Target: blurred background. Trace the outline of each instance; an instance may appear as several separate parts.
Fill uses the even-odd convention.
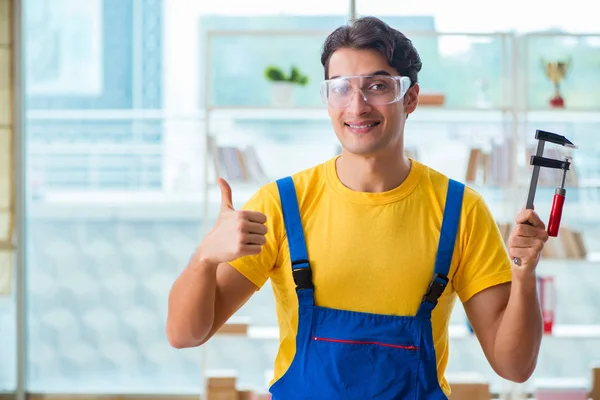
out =
[[[213,180],[218,174],[232,181],[235,202],[241,206],[261,184],[331,158],[341,151],[319,96],[321,46],[328,33],[356,16],[375,15],[411,37],[423,60],[421,105],[406,123],[406,153],[481,192],[506,235],[526,199],[531,171],[528,158],[537,144],[535,133],[538,128],[566,136],[580,148],[573,151],[549,143],[545,155],[554,158],[574,157],[567,178],[567,198],[559,237],[550,239],[539,267],[548,322],[537,371],[519,390],[530,391],[547,382],[567,387],[592,388],[592,367],[600,357],[600,271],[600,31],[595,13],[587,11],[585,0],[571,0],[568,7],[539,0],[491,2],[470,0],[409,2],[378,0],[281,1],[109,0],[0,0],[0,399],[35,395],[159,395],[164,398],[203,395],[205,378],[213,371],[233,370],[238,386],[265,393],[278,345],[273,296],[267,283],[235,316],[242,333],[218,336],[202,349],[174,350],[164,336],[168,291],[216,215],[220,194]],[[470,330],[462,306],[458,301],[451,325],[449,377],[475,373],[498,395],[510,387],[492,371]],[[536,210],[546,222],[555,188],[560,184],[560,171],[543,169],[536,197]]]

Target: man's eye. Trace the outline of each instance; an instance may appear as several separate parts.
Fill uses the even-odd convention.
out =
[[[334,87],[332,90],[333,93],[338,94],[345,94],[350,90],[346,87]]]
[[[379,83],[378,84],[374,84],[370,86],[369,90],[380,91],[385,90],[387,89],[387,85]]]

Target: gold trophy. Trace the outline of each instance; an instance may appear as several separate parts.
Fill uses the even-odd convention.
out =
[[[565,106],[564,98],[562,96],[560,92],[560,84],[565,77],[568,70],[570,66],[571,62],[570,60],[566,61],[543,61],[545,72],[547,76],[554,85],[555,87],[555,92],[553,97],[549,101],[550,107],[555,108],[564,108]]]

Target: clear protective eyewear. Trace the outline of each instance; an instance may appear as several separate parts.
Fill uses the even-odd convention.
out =
[[[402,76],[374,75],[361,75],[357,76],[343,76],[321,82],[320,92],[323,103],[336,108],[344,108],[350,105],[354,97],[354,92],[359,92],[365,102],[374,105],[384,105],[393,103],[401,100],[411,85],[410,77]]]

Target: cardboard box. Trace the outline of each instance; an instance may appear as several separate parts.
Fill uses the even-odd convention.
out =
[[[591,390],[590,397],[593,400],[600,400],[600,363],[598,363],[592,366]]]
[[[452,400],[490,400],[491,396],[489,388],[489,384],[483,375],[476,373],[456,373],[454,374],[449,374],[447,378],[451,388],[451,394],[449,398]]]
[[[255,399],[254,392],[251,390],[238,390],[238,395],[237,399],[240,400],[253,400]]]
[[[451,393],[450,400],[490,400],[491,396],[489,389],[489,385],[481,383],[456,383],[451,385]]]
[[[250,323],[250,318],[244,317],[239,317],[231,317],[216,333],[216,335],[248,335],[248,330]]]
[[[237,379],[237,370],[221,369],[215,369],[213,370],[208,370],[206,374],[206,386],[214,388],[235,388]]]
[[[238,400],[238,391],[234,388],[207,388],[207,400]]]

